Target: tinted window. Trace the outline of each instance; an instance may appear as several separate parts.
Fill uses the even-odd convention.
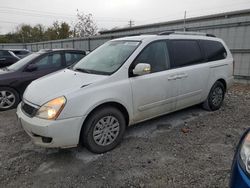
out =
[[[203,61],[203,59],[199,45],[197,41],[191,40],[172,40],[171,43],[171,48],[173,57],[173,61],[171,64],[172,68],[186,66],[199,63]]]
[[[25,55],[31,52],[27,51],[19,51],[15,50],[17,51],[12,51],[14,54],[19,55]]]
[[[157,72],[165,70],[169,68],[169,59],[167,47],[166,42],[162,41],[158,41],[160,42],[155,42],[150,44],[146,47],[143,50],[141,54],[137,57],[135,61],[134,66],[139,63],[146,63],[151,65],[151,72]]]
[[[220,42],[216,41],[201,40],[200,42],[202,47],[203,47],[204,50],[206,55],[206,60],[209,61],[214,61],[218,60],[225,59],[227,55],[226,51],[224,47]]]
[[[61,59],[61,54],[57,53],[55,54],[51,54],[46,56],[42,58],[34,64],[38,65],[37,66],[37,69],[40,70],[51,68],[54,68],[61,67],[62,57]]]
[[[12,65],[8,67],[8,69],[13,70],[18,70],[26,65],[36,58],[40,55],[42,55],[38,53],[34,53],[32,54],[31,54],[24,58],[18,61],[14,64],[12,64]]]
[[[11,56],[9,52],[5,50],[1,51],[0,52],[0,56],[5,56],[6,57]]]
[[[68,66],[78,61],[84,57],[84,55],[79,53],[70,52],[66,52],[65,55],[66,65]]]

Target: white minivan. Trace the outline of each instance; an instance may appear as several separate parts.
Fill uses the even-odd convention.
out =
[[[216,110],[221,107],[226,90],[230,87],[233,81],[233,58],[228,48],[222,40],[213,36],[200,33],[178,33],[164,33],[157,35],[145,35],[128,37],[111,40],[96,49],[74,65],[68,68],[33,81],[26,90],[23,96],[23,101],[18,105],[17,113],[20,124],[32,139],[35,144],[46,147],[58,147],[62,148],[73,147],[81,143],[93,152],[98,153],[109,151],[118,145],[121,141],[127,126],[194,105],[201,104],[208,110]]]

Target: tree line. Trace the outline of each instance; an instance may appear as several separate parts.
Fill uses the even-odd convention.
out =
[[[92,36],[97,34],[97,27],[95,22],[94,22],[92,14],[86,14],[78,12],[77,13],[77,21],[73,24],[71,25],[64,21],[63,22],[55,21],[51,26],[47,27],[41,24],[38,24],[34,26],[32,26],[28,24],[22,24],[17,27],[14,32],[10,32],[4,35],[0,35],[0,43],[26,43],[53,40],[63,39],[75,37],[87,37]]]

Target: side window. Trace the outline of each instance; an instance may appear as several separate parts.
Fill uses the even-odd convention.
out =
[[[2,50],[2,56],[8,57],[12,57],[10,53],[9,52],[4,50],[3,52]]]
[[[171,63],[171,68],[174,68],[186,66],[196,64],[203,62],[203,58],[201,52],[198,42],[194,40],[172,40],[171,43],[171,53],[172,51],[173,60]]]
[[[209,61],[213,61],[225,59],[227,55],[227,53],[224,47],[220,42],[216,41],[201,40],[200,42],[202,47],[203,47],[204,50],[206,55],[206,60]]]
[[[16,55],[21,55],[21,52],[19,51],[11,51]]]
[[[159,42],[154,42],[145,47],[141,53],[136,59],[134,63],[134,67],[139,63],[146,63],[151,65],[151,73],[163,71],[168,69],[169,67],[169,58],[168,54],[167,45],[165,41],[157,41]]]
[[[70,52],[66,52],[65,54],[66,66],[69,66],[74,63],[78,61],[84,57],[84,55],[79,53]]]
[[[37,66],[37,70],[42,70],[52,68],[57,68],[61,67],[62,57],[61,59],[61,54],[57,53],[55,54],[51,54],[46,56],[42,58],[36,62],[35,63]]]

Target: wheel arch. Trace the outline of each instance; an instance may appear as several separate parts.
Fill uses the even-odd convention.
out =
[[[222,83],[226,92],[227,89],[227,84],[225,80],[226,79],[221,78],[217,80],[216,79],[215,83],[218,81]]]
[[[19,90],[16,89],[16,88],[9,85],[0,85],[0,88],[8,88],[12,89],[17,92],[17,95],[18,93],[20,100],[22,97]]]
[[[126,125],[130,124],[129,123],[129,115],[128,111],[124,105],[118,102],[111,101],[109,102],[105,102],[101,104],[98,105],[91,110],[88,114],[85,121],[86,121],[89,116],[95,112],[93,111],[99,110],[97,109],[104,108],[105,106],[109,106],[114,107],[121,111],[124,116],[126,121]]]
[[[83,123],[82,124],[79,137],[79,144],[81,140],[82,131],[84,130],[84,125],[88,120],[93,113],[94,115],[94,112],[101,108],[103,108],[107,106],[109,106],[110,108],[110,106],[115,108],[121,111],[121,112],[124,116],[125,117],[126,125],[127,127],[129,124],[130,118],[129,113],[126,107],[122,104],[118,102],[111,101],[109,102],[105,102],[96,106],[91,110],[90,111],[87,115]]]

